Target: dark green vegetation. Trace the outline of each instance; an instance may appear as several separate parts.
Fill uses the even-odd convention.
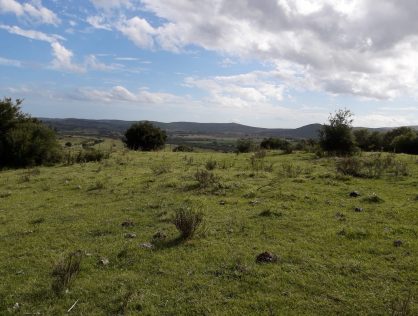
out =
[[[43,164],[52,164],[61,160],[61,148],[56,139],[55,132],[39,121],[21,112],[20,108],[21,100],[12,101],[10,98],[5,98],[0,101],[0,168],[5,167],[21,167],[38,165]]]
[[[328,124],[323,125],[319,133],[320,138],[319,143],[322,149],[328,153],[332,155],[346,156],[353,154],[356,148],[354,137],[352,131],[352,113],[348,110],[338,110],[334,115],[330,115]]]
[[[163,147],[167,138],[166,132],[146,121],[147,122],[142,122],[136,123],[127,129],[124,135],[125,136],[123,140],[126,145],[129,149],[136,150],[148,151],[160,149]]]
[[[361,159],[360,175],[338,172],[336,158],[316,158],[314,154],[262,152],[244,154],[161,152],[132,152],[124,150],[121,145],[106,140],[95,144],[94,148],[113,148],[110,158],[96,162],[0,172],[0,315],[19,314],[64,315],[72,307],[70,314],[79,315],[178,315],[416,315],[418,311],[418,215],[418,162],[415,156],[381,154],[380,158],[366,154],[355,158]],[[61,139],[63,144],[71,142],[68,150],[81,150],[82,138]],[[186,223],[184,232],[195,232],[187,238],[178,231],[175,223]],[[369,168],[380,171],[371,177],[362,176]],[[255,261],[261,253],[266,257],[262,264]],[[396,173],[396,166],[402,166],[407,171]],[[374,166],[370,161],[382,161],[381,166]],[[361,196],[349,197],[356,190]]]

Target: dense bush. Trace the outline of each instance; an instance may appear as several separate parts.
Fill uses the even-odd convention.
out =
[[[155,126],[149,122],[145,121],[145,122],[136,123],[131,126],[125,133],[123,141],[129,149],[146,151],[150,151],[160,149],[163,147],[167,138],[166,132]]]
[[[260,144],[260,147],[264,149],[275,149],[288,150],[288,149],[291,145],[292,144],[288,141],[284,139],[279,138],[275,138],[269,137],[271,138],[264,138]]]
[[[20,108],[21,100],[17,100],[14,102],[9,98],[4,98],[0,103],[0,167],[8,166],[11,167],[22,167],[55,163],[61,160],[62,156],[62,148],[57,141],[55,132],[38,120],[32,118],[28,115],[21,112]]]
[[[334,115],[330,115],[329,120],[329,124],[323,125],[320,131],[320,145],[323,150],[330,154],[335,154],[339,156],[345,156],[350,155],[355,152],[356,148],[352,131],[352,113],[348,110],[338,110]]]
[[[361,150],[366,151],[380,151],[383,147],[383,134],[377,131],[371,132],[369,130],[365,129],[358,129],[353,132],[355,138],[356,144]]]
[[[255,147],[255,145],[252,139],[238,139],[236,145],[236,151],[239,153],[247,153],[253,151]]]

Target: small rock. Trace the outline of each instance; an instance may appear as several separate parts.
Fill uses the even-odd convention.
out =
[[[155,246],[150,243],[143,243],[139,245],[139,247],[147,249],[153,249],[154,247]]]
[[[14,310],[18,310],[20,308],[20,304],[16,302],[13,307]]]
[[[349,196],[352,197],[356,197],[360,196],[360,193],[356,191],[351,191],[353,192],[350,192]]]
[[[227,203],[223,200],[222,200],[220,201],[219,202],[220,205],[224,205]]]
[[[133,227],[134,225],[133,221],[129,220],[125,220],[127,221],[122,222],[121,226],[124,227]]]
[[[155,233],[152,238],[153,238],[154,241],[161,241],[166,239],[167,237],[167,235],[163,232],[159,231]]]
[[[395,247],[399,247],[402,246],[403,242],[402,240],[395,240],[393,243],[393,244]]]
[[[355,212],[363,212],[364,210],[364,209],[360,207],[356,207],[355,210]]]
[[[254,206],[260,203],[259,202],[258,200],[252,200],[254,201],[250,201],[249,204],[253,206]]]
[[[127,233],[123,235],[125,236],[124,237],[129,239],[136,238],[136,234],[134,233]]]
[[[260,254],[256,257],[256,262],[259,263],[274,263],[278,261],[278,257],[272,253],[267,251]]]
[[[77,185],[76,188],[76,189],[81,190],[82,188],[82,186],[81,185]]]
[[[102,258],[99,260],[99,264],[103,266],[105,266],[109,265],[110,262],[109,261],[107,258]]]

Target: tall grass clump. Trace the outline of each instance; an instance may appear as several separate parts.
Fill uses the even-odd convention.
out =
[[[395,155],[384,155],[380,153],[379,154],[369,155],[365,157],[354,156],[352,157],[338,158],[336,161],[336,167],[337,173],[356,177],[373,178],[379,178],[385,174],[388,174],[396,177],[403,176],[408,176],[410,173],[407,164],[403,161],[395,157]]]
[[[56,295],[60,295],[65,290],[70,287],[71,284],[79,273],[81,267],[82,255],[81,251],[77,251],[72,253],[71,253],[66,257],[57,262],[52,272],[53,281],[52,284],[52,289]]]
[[[181,207],[180,209],[176,210],[175,215],[172,222],[180,233],[180,239],[186,240],[192,238],[198,229],[201,225],[203,221],[203,213],[194,210],[189,207]]]
[[[195,173],[194,177],[197,182],[198,187],[201,188],[206,188],[214,184],[218,183],[218,179],[213,173],[206,170],[199,170]]]
[[[71,165],[75,163],[97,162],[99,162],[110,157],[110,153],[95,149],[96,148],[88,148],[76,152],[68,151],[65,158],[65,162],[67,165]]]

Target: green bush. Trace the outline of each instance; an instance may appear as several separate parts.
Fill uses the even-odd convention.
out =
[[[56,163],[62,159],[62,148],[58,142],[54,131],[36,119],[34,119],[20,111],[20,107],[21,101],[17,99],[14,103],[10,98],[6,98],[0,101],[0,167],[23,167]]]
[[[123,141],[129,149],[135,150],[150,151],[160,149],[163,147],[167,138],[166,132],[155,126],[149,122],[145,121],[145,122],[136,123],[131,126],[125,133]]]
[[[239,153],[247,153],[253,151],[255,147],[255,145],[252,139],[239,139],[236,144],[236,151]]]

